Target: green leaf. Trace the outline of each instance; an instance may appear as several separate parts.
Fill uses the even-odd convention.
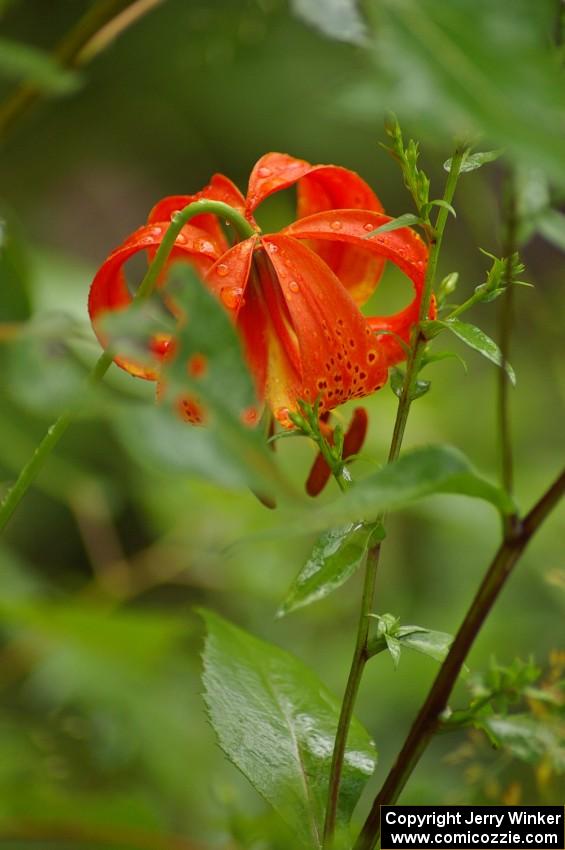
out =
[[[562,720],[547,718],[539,719],[527,714],[513,714],[508,716],[498,715],[491,715],[480,719],[475,725],[484,730],[494,744],[505,748],[515,757],[528,763],[535,763],[545,758],[549,759],[557,772],[565,772],[565,737],[563,733]]]
[[[327,797],[329,772],[339,711],[339,703],[314,674],[292,655],[252,636],[209,611],[202,611],[207,630],[204,653],[204,697],[211,722],[217,734],[221,748],[260,793],[296,832],[301,845],[310,850],[321,847],[324,814]],[[347,823],[363,789],[375,766],[374,744],[362,726],[354,719],[349,736],[340,795],[339,822]]]
[[[477,351],[493,363],[499,366],[503,366],[503,360],[501,352],[497,344],[486,334],[479,328],[471,324],[465,323],[457,319],[449,319],[441,323],[470,347]],[[516,377],[512,367],[507,361],[504,366],[512,385],[516,385]]]
[[[370,238],[375,235],[381,233],[393,231],[416,224],[421,224],[423,223],[421,218],[415,214],[407,213],[384,224],[367,234],[364,238]]]
[[[302,20],[330,38],[355,44],[366,44],[366,28],[356,0],[327,0],[322,4],[317,0],[291,0],[291,8],[293,13]]]
[[[399,510],[422,498],[437,493],[453,493],[481,499],[491,503],[503,514],[512,513],[515,509],[513,502],[503,490],[484,479],[477,474],[466,457],[455,448],[441,445],[423,447],[407,453],[397,460],[362,480],[336,500],[323,506],[301,514],[297,529],[302,533],[320,531],[350,522],[372,521],[380,512]]]
[[[364,561],[368,547],[375,536],[375,529],[373,525],[360,523],[348,523],[348,524],[323,533],[317,541],[309,558],[295,579],[277,615],[281,617],[297,609],[322,599],[341,586],[354,574]],[[378,527],[382,534],[382,526]]]
[[[420,627],[407,625],[400,628],[396,636],[403,648],[405,647],[421,653],[431,657],[437,661],[442,662],[446,657],[454,637],[446,632],[428,630]]]
[[[390,374],[390,385],[396,397],[401,398],[405,380],[405,372],[398,367],[392,367]],[[414,400],[422,396],[428,392],[431,386],[431,381],[422,379],[417,379],[414,384],[411,394],[411,400]]]
[[[438,206],[447,209],[450,214],[455,218],[457,217],[456,211],[452,205],[443,199],[437,199],[427,203],[421,212],[424,214],[430,210],[432,206]]]
[[[1,38],[0,43],[0,76],[30,83],[49,94],[66,94],[76,90],[80,84],[80,76],[74,72],[64,69],[48,54],[34,47]]]
[[[401,646],[399,640],[395,637],[385,633],[384,638],[388,650],[392,658],[394,666],[397,670],[400,660],[401,650]]]
[[[497,160],[505,152],[501,149],[494,150],[474,153],[475,154],[468,153],[464,156],[460,168],[460,173],[465,173],[473,171],[481,167],[485,164]],[[451,168],[452,161],[450,157],[444,164],[444,169],[449,172]]]
[[[565,251],[565,214],[553,209],[549,209],[539,218],[537,228],[540,234],[549,242],[561,251]]]
[[[249,411],[259,409],[252,380],[244,359],[240,340],[226,312],[215,297],[205,288],[194,270],[185,264],[176,264],[171,271],[171,281],[167,288],[169,297],[173,298],[186,320],[175,333],[175,356],[162,367],[165,393],[160,405],[143,415],[147,427],[141,430],[132,417],[128,427],[126,409],[121,418],[121,430],[127,442],[134,442],[141,454],[145,445],[148,452],[154,459],[186,471],[194,471],[212,480],[234,486],[250,486],[266,495],[275,492],[288,495],[289,487],[282,477],[267,446],[261,428],[245,425],[245,417]],[[197,402],[204,415],[204,427],[191,427],[178,416],[178,405],[187,397]]]
[[[458,353],[450,351],[442,351],[440,352],[430,352],[423,355],[421,363],[421,369],[433,363],[442,361],[448,359],[455,359],[459,361],[463,367],[464,370],[467,374],[468,368],[466,362]]]

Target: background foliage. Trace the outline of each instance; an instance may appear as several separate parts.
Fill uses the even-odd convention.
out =
[[[564,377],[563,220],[558,212],[565,184],[563,85],[559,85],[555,38],[558,11],[554,1],[387,0],[365,4],[369,25],[352,3],[272,0],[163,1],[78,75],[63,72],[30,47],[47,51],[92,3],[51,0],[47,17],[43,0],[1,2],[0,89],[6,95],[15,79],[39,79],[50,95],[1,142],[0,177],[3,224],[0,258],[0,475],[10,482],[55,414],[77,390],[98,350],[86,319],[86,296],[93,273],[108,252],[141,222],[158,197],[199,189],[214,171],[224,172],[244,188],[252,163],[267,150],[282,150],[315,162],[335,162],[355,169],[374,187],[392,216],[410,207],[394,163],[378,145],[387,109],[397,110],[408,134],[422,139],[423,164],[439,193],[454,133],[482,134],[481,149],[504,147],[519,169],[520,203],[530,222],[522,233],[529,288],[515,291],[516,325],[512,359],[519,383],[512,393],[519,504],[529,506],[554,474],[563,451]],[[20,508],[0,549],[1,583],[0,834],[3,846],[16,850],[39,836],[41,848],[72,846],[89,837],[103,847],[191,848],[199,846],[284,847],[277,824],[270,845],[258,839],[270,831],[270,813],[215,745],[199,693],[201,627],[193,606],[202,604],[303,659],[339,697],[348,666],[358,591],[355,579],[313,607],[273,618],[312,547],[312,536],[231,544],[272,527],[277,521],[249,492],[226,489],[161,461],[171,438],[151,416],[153,388],[113,371]],[[486,504],[461,497],[437,496],[390,517],[377,609],[444,632],[454,632],[497,541],[497,518]],[[483,688],[493,650],[503,668],[533,652],[544,683],[552,683],[563,665],[564,527],[562,510],[535,540],[476,645],[469,663],[485,680],[471,679],[471,697]],[[564,796],[546,745],[529,764],[516,759],[516,746],[493,752],[478,733],[439,739],[418,768],[402,800],[406,802],[557,802]],[[449,359],[429,370],[433,389],[414,405],[405,446],[445,442],[461,447],[485,476],[496,478],[495,367],[451,340],[448,344],[468,359],[469,373]],[[477,247],[501,255],[501,162],[462,176],[439,271],[460,271],[460,291],[467,297],[482,280],[489,263]],[[385,653],[370,664],[357,712],[376,740],[382,778],[436,669],[434,660],[403,651],[398,671]],[[396,401],[389,387],[369,399],[370,441],[355,474],[369,474],[386,456]],[[301,439],[278,443],[279,463],[300,487],[313,450]],[[409,296],[400,275],[389,269],[370,309],[395,310]],[[292,219],[292,197],[280,194],[260,209],[260,223],[274,229]],[[472,319],[496,337],[496,311],[480,305]],[[212,476],[219,483],[232,480],[220,465]],[[463,685],[458,703],[469,702]]]

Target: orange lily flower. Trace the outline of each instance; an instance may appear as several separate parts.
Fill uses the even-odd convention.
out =
[[[131,300],[123,270],[124,263],[140,250],[154,255],[174,214],[196,199],[223,201],[245,216],[256,233],[230,247],[215,215],[197,215],[179,232],[169,261],[183,260],[192,264],[232,316],[242,338],[259,398],[267,403],[282,427],[292,428],[289,412],[297,411],[297,401],[318,402],[322,415],[349,400],[371,394],[386,383],[389,367],[406,357],[400,340],[407,343],[418,316],[428,252],[421,238],[408,227],[369,236],[370,232],[390,221],[373,190],[354,172],[335,165],[314,165],[281,153],[268,153],[257,162],[251,174],[246,198],[225,176],[217,174],[198,194],[167,197],[156,204],[144,225],[112,252],[95,276],[89,295],[89,313],[102,345],[106,342],[99,326],[102,315],[127,307]],[[380,278],[386,259],[396,264],[411,280],[415,295],[409,306],[392,316],[365,317],[358,308],[371,296]],[[273,193],[296,185],[297,220],[277,234],[262,234],[252,215],[261,202]],[[118,356],[115,362],[135,376],[158,380],[158,372]],[[159,357],[164,357],[172,342],[167,338],[153,339],[152,350]],[[187,401],[184,418],[198,422],[198,406]]]

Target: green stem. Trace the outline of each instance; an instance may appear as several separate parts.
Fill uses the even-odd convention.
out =
[[[370,623],[368,615],[372,609],[381,546],[378,544],[369,550],[366,562],[363,593],[357,628],[356,643],[338,723],[330,773],[328,799],[324,829],[324,848],[331,847],[336,824],[340,784],[347,740],[355,703],[365,665],[369,657],[368,642]],[[418,373],[426,339],[419,329],[419,324],[427,318],[431,301],[442,240],[449,213],[447,208],[440,207],[437,217],[419,313],[418,331],[409,356],[403,390],[399,403],[388,458],[389,463],[396,459],[399,455],[411,402],[413,389]],[[448,204],[452,202],[465,149],[459,146],[455,151],[443,198]],[[385,518],[381,514],[375,524],[381,524]]]
[[[505,255],[507,259],[506,274],[506,287],[501,302],[499,316],[499,342],[501,354],[501,366],[498,378],[498,397],[497,401],[498,415],[498,430],[501,459],[501,484],[510,496],[513,490],[513,459],[509,396],[510,383],[506,368],[509,359],[513,320],[513,312],[514,290],[512,276],[512,260],[517,248],[517,231],[518,227],[517,204],[513,176],[510,175],[508,188],[505,247]]]
[[[375,800],[353,850],[374,850],[380,835],[380,806],[394,804],[438,727],[441,716],[468,654],[479,632],[508,579],[515,565],[534,535],[565,494],[565,469],[543,495],[522,521],[516,518],[500,546],[458,631],[442,666],[395,762]]]
[[[431,243],[431,248],[425,278],[419,314],[419,321],[410,355],[408,359],[404,384],[399,403],[388,460],[393,461],[398,457],[403,439],[415,385],[420,368],[423,351],[427,341],[425,335],[421,332],[420,324],[426,320],[428,316],[436,276],[437,266],[445,228],[449,214],[449,209],[440,206],[435,227],[435,238]],[[443,197],[448,204],[452,203],[460,171],[461,165],[466,148],[462,146],[457,148],[452,158],[452,162]]]
[[[98,0],[80,19],[62,39],[53,51],[53,57],[65,68],[76,68],[93,58],[95,51],[86,51],[87,47],[104,28],[127,10],[138,5],[139,0]],[[0,136],[4,136],[13,126],[42,96],[44,90],[31,83],[22,83],[0,107]],[[132,21],[154,6],[146,4],[138,16],[132,16]]]
[[[149,298],[156,287],[159,276],[172,250],[176,239],[182,228],[192,217],[206,213],[217,215],[233,223],[242,237],[247,238],[254,235],[255,231],[243,216],[227,204],[217,201],[200,200],[190,204],[175,214],[147,271],[133,298],[133,305]],[[0,532],[3,530],[30,486],[32,485],[47,459],[81,408],[84,400],[84,395],[62,413],[50,427],[29,461],[22,469],[15,483],[9,490],[0,504]],[[96,362],[89,376],[87,384],[89,388],[100,382],[113,362],[112,352],[105,351]]]
[[[369,657],[367,650],[370,622],[369,615],[372,609],[381,543],[376,544],[368,550],[360,614],[358,624],[355,647],[342,704],[331,763],[326,816],[324,827],[324,847],[330,847],[334,835],[337,816],[340,785],[347,740],[356,700],[365,665]]]

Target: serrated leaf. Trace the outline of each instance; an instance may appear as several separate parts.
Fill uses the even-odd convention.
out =
[[[297,609],[322,599],[341,586],[354,574],[364,561],[374,530],[373,526],[360,523],[350,523],[323,533],[316,543],[308,560],[295,579],[277,615],[283,616]]]
[[[370,238],[375,235],[381,233],[394,231],[402,228],[411,226],[415,224],[421,224],[422,220],[420,217],[414,214],[409,213],[401,215],[401,216],[390,221],[368,233],[364,238]]]
[[[80,83],[79,75],[62,67],[48,54],[34,47],[28,45],[2,38],[0,42],[0,76],[31,83],[43,91],[52,94],[65,94],[76,90]]]
[[[245,632],[210,611],[202,611],[207,630],[204,652],[204,696],[210,719],[224,752],[259,792],[294,830],[301,845],[309,850],[321,847],[330,766],[339,712],[339,703],[314,674],[300,661],[288,653]],[[340,823],[347,823],[363,789],[375,766],[375,749],[370,737],[360,724],[354,719],[349,736],[340,795],[338,816]]]
[[[468,154],[464,157],[460,167],[460,172],[465,173],[473,171],[481,167],[485,164],[496,160],[502,156],[504,152],[502,149],[480,152],[472,154]],[[444,164],[444,169],[449,172],[451,168],[452,161],[450,157]]]
[[[408,453],[359,482],[336,500],[323,506],[300,514],[299,532],[304,533],[311,531],[320,531],[350,522],[373,521],[375,516],[384,511],[398,510],[422,498],[437,493],[453,493],[482,499],[492,504],[503,514],[512,513],[515,509],[513,502],[504,491],[478,475],[466,457],[458,450],[452,447],[439,445],[422,447]]]
[[[503,363],[502,354],[497,344],[483,331],[479,328],[471,324],[462,322],[457,319],[448,319],[443,324],[456,336],[472,348],[497,365],[502,367]],[[504,365],[505,369],[512,384],[516,385],[516,378],[514,370],[507,361]]]

